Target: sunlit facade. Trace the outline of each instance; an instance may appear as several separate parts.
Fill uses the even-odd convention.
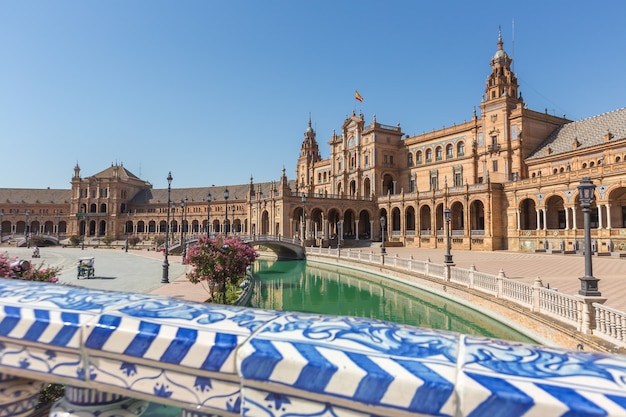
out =
[[[500,36],[480,104],[470,120],[417,136],[405,135],[400,125],[385,125],[353,112],[329,138],[329,157],[323,160],[311,120],[305,130],[294,179],[288,179],[284,169],[278,181],[232,185],[171,189],[169,209],[174,238],[184,230],[188,234],[270,234],[302,238],[307,245],[353,246],[364,241],[380,241],[383,232],[381,218],[385,219],[385,243],[416,247],[445,247],[444,208],[451,209],[452,248],[473,250],[578,251],[584,235],[577,186],[582,177],[591,177],[597,187],[591,225],[596,252],[626,252],[626,161],[626,108],[576,121],[527,108]],[[31,233],[62,239],[76,234],[91,240],[108,236],[121,241],[128,234],[149,242],[165,234],[168,205],[168,188],[155,188],[117,163],[93,176],[81,177],[80,166],[75,166],[70,190],[30,189],[0,189],[0,207],[3,242]]]

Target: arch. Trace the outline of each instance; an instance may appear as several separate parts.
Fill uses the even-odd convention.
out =
[[[358,233],[360,239],[371,239],[370,212],[367,210],[360,210],[359,215]]]
[[[420,234],[424,235],[428,235],[432,234],[431,215],[431,207],[428,205],[424,205],[419,208],[419,216]]]
[[[167,224],[165,220],[161,220],[159,223],[159,233],[166,233],[166,224]]]
[[[414,234],[416,229],[416,225],[415,208],[410,205],[405,208],[405,228],[406,232],[412,232],[412,234]]]
[[[566,225],[565,218],[566,220],[564,201],[562,197],[558,195],[553,195],[545,199],[546,217],[546,229],[565,229]]]
[[[461,141],[457,143],[457,156],[460,157],[460,156],[464,156],[465,150],[465,145],[463,141]]]
[[[309,218],[309,226],[310,230],[308,234],[316,238],[321,237],[320,234],[323,236],[324,230],[323,226],[324,224],[324,214],[322,210],[318,208],[313,208],[310,213]]]
[[[450,227],[451,227],[452,234],[460,234],[453,231],[464,231],[464,223],[465,219],[464,212],[464,207],[463,203],[457,201],[452,203],[450,207],[451,213]]]
[[[621,161],[621,157],[620,156],[616,156],[615,158],[615,162],[618,163]]]
[[[518,204],[520,219],[520,230],[533,230],[537,229],[537,212],[535,200],[531,198],[525,198]]]
[[[156,222],[154,220],[150,220],[148,223],[148,232],[151,233],[155,233],[156,231]]]
[[[444,204],[439,202],[436,206],[435,211],[436,209],[435,216],[437,234],[443,234],[444,228],[445,219],[444,218]]]
[[[485,229],[485,225],[484,204],[481,200],[477,199],[472,201],[470,205],[470,228],[472,232],[480,232],[484,233]]]
[[[356,212],[352,209],[348,209],[344,212],[343,221],[343,234],[342,238],[347,239],[354,239],[356,236]]]
[[[191,233],[199,233],[200,231],[200,224],[198,220],[192,220],[191,229]]]
[[[212,224],[211,233],[213,237],[216,233],[220,233],[221,231],[221,225],[219,219],[214,219],[212,222]]]
[[[267,210],[263,210],[262,214],[261,215],[261,234],[268,234],[270,233],[270,229],[269,214]]]
[[[626,228],[626,187],[621,186],[617,186],[608,192],[608,201],[610,205],[610,209],[611,213],[609,214],[612,227]]]
[[[90,220],[88,223],[88,235],[91,236],[95,236],[96,234],[96,227],[97,225],[95,220]]]
[[[145,222],[141,220],[137,222],[137,233],[144,233],[145,231]],[[131,226],[132,228],[132,223]]]
[[[125,222],[124,233],[127,234],[133,233],[133,222],[129,220]]]
[[[426,149],[425,154],[426,163],[429,163],[433,161],[433,151],[431,148],[427,148],[429,149]]]
[[[453,158],[454,154],[453,148],[454,149],[452,144],[447,144],[446,147],[446,159],[448,159]]]
[[[92,213],[96,213],[97,211],[97,205],[95,203],[91,203],[93,204],[90,204],[89,208],[89,212]]]
[[[394,179],[392,175],[388,173],[383,175],[382,180],[382,196],[389,194],[394,194]]]
[[[386,209],[382,208],[379,210],[379,214],[377,223],[378,225],[377,230],[381,231],[382,234],[384,234],[386,242],[388,239],[390,226],[389,223],[389,217]],[[384,229],[383,229],[381,221],[382,218],[386,219],[385,220],[385,225]],[[380,238],[381,238],[382,241],[382,235]]]
[[[334,208],[333,208],[328,211],[329,230],[329,234],[331,238],[333,238],[337,236],[339,231],[339,223],[341,220],[341,215],[338,209]]]
[[[390,227],[392,234],[399,234],[401,230],[401,213],[399,208],[394,206],[391,210],[391,217],[390,221],[391,221]]]
[[[105,236],[107,231],[106,224],[106,220],[100,220],[98,223],[98,236]]]
[[[363,197],[367,197],[368,198],[370,197],[372,193],[371,186],[371,182],[369,178],[365,178],[364,180],[363,187]]]
[[[58,224],[57,228],[57,232],[60,233],[67,233],[67,222],[65,221],[60,221]]]
[[[423,160],[423,152],[420,150],[419,149],[416,153],[416,164],[422,164]]]
[[[355,180],[351,180],[349,184],[349,195],[353,197],[357,195],[357,183]]]
[[[107,207],[106,203],[102,203],[100,204],[100,208],[99,212],[102,213],[106,213],[107,211]]]
[[[441,146],[436,146],[435,151],[435,159],[438,161],[443,159],[443,147]]]
[[[412,152],[408,152],[407,157],[407,167],[412,167],[414,165],[413,160],[413,154]]]
[[[50,219],[49,221],[45,221],[45,222],[43,225],[43,233],[47,235],[49,235],[53,233],[54,231],[54,225],[52,221]]]

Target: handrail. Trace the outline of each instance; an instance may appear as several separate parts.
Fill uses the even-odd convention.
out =
[[[183,416],[234,415],[274,415],[278,408],[282,415],[340,415],[347,414],[411,416],[482,416],[493,415],[492,406],[515,403],[510,394],[511,381],[516,381],[515,395],[537,414],[548,415],[556,409],[583,416],[591,407],[605,415],[626,413],[626,388],[616,376],[626,374],[624,360],[607,353],[570,352],[549,347],[519,344],[367,319],[283,312],[187,302],[178,299],[150,295],[100,291],[54,284],[4,279],[0,281],[0,386],[5,390],[20,383],[20,398],[31,395],[21,406],[22,416],[37,403],[31,400],[43,382],[66,383],[65,398],[54,405],[50,415],[64,415],[71,409],[74,416],[96,409],[112,415],[132,415],[122,410],[145,410],[147,401],[183,408]],[[0,396],[0,409],[2,416],[15,409],[15,395]],[[369,255],[371,261],[384,261],[384,256]],[[556,359],[573,366],[553,366]]]

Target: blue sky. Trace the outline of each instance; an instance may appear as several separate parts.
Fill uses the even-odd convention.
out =
[[[117,162],[158,188],[167,187],[166,176],[171,170],[176,188],[247,183],[252,175],[256,182],[278,180],[284,167],[291,180],[310,113],[323,157],[328,157],[328,140],[352,111],[363,112],[366,122],[399,123],[406,134],[417,134],[468,120],[480,103],[501,26],[505,49],[512,57],[524,99],[530,108],[579,120],[626,106],[626,33],[623,29],[626,1],[573,2],[567,1],[486,2],[333,0],[175,1],[148,0],[68,1],[0,0],[0,188],[69,188],[74,166],[80,164],[82,177],[92,175]],[[355,89],[365,98],[362,103],[354,101]]]

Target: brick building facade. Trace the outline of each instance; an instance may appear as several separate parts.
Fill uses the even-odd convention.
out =
[[[307,244],[336,244],[339,235],[345,243],[360,240],[381,240],[381,218],[385,218],[385,240],[408,246],[429,247],[445,246],[444,208],[451,209],[450,230],[453,248],[480,250],[578,250],[583,239],[582,216],[576,188],[582,177],[590,177],[596,185],[596,204],[592,212],[592,233],[597,251],[626,251],[626,109],[620,109],[576,122],[527,108],[502,40],[499,36],[482,99],[471,120],[417,136],[404,135],[400,126],[379,124],[375,116],[368,124],[362,114],[349,116],[329,140],[329,158],[322,159],[311,119],[305,131],[293,181],[288,179],[285,170],[276,182],[235,185],[170,189],[171,229],[175,235],[181,232],[183,223],[188,234],[206,233],[277,234],[290,237],[306,235]],[[0,189],[1,234],[4,240],[31,232],[61,239],[73,235],[122,239],[128,233],[149,241],[165,234],[168,203],[168,188],[157,189],[118,164],[94,175],[82,178],[78,164],[74,169],[70,190]]]

